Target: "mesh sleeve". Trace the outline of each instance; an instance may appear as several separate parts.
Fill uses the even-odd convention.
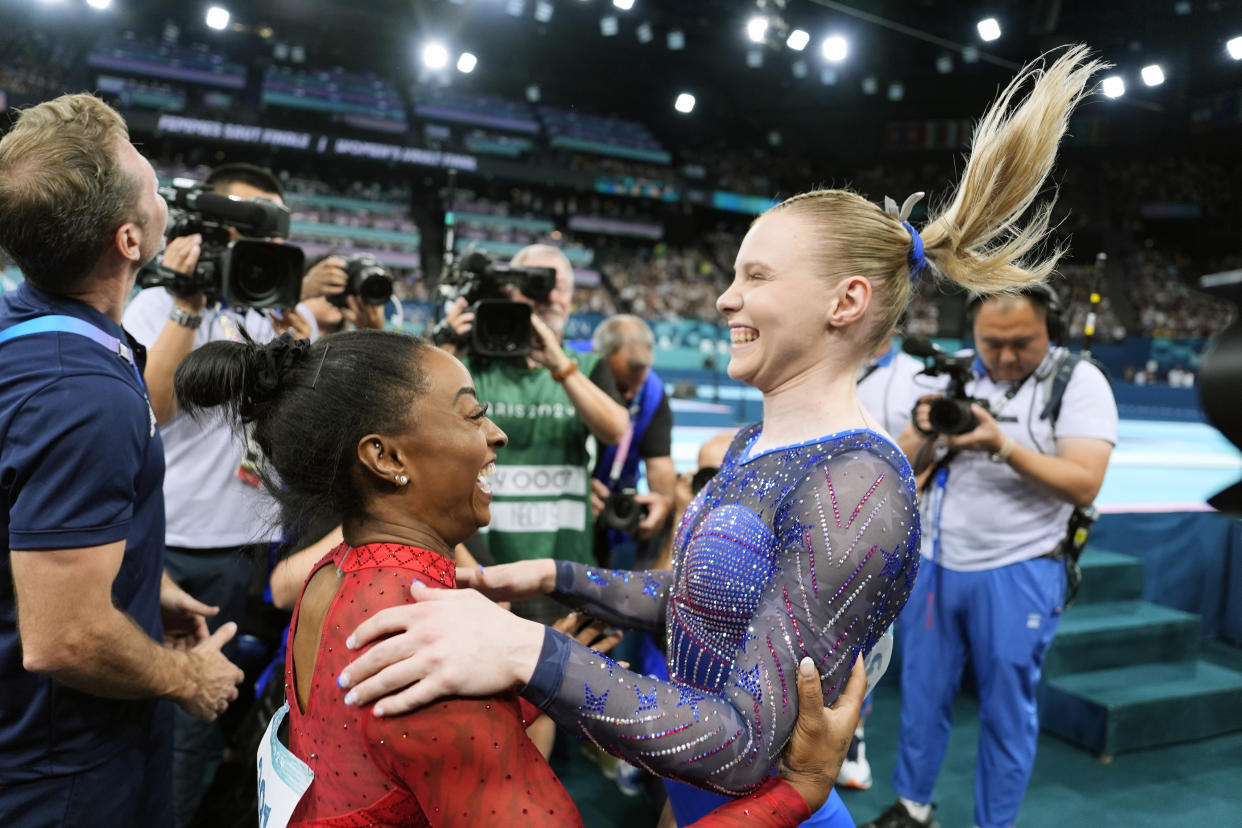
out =
[[[632,629],[659,631],[664,628],[668,598],[674,573],[663,570],[629,571],[623,570],[607,570],[564,561],[557,561],[556,588],[553,597],[574,609],[583,611],[607,623]]]
[[[791,732],[797,712],[795,670],[802,657],[811,656],[818,667],[827,704],[836,699],[857,656],[872,647],[905,603],[918,568],[918,527],[913,486],[908,474],[870,453],[862,450],[841,453],[816,464],[773,509],[768,530],[779,551],[774,573],[763,587],[749,625],[738,645],[719,693],[681,683],[654,680],[620,668],[615,662],[555,632],[562,666],[560,685],[544,677],[544,709],[560,724],[577,730],[604,749],[651,772],[731,795],[741,795],[758,787],[769,774]],[[697,577],[679,562],[673,601],[711,601],[711,592],[682,584]],[[739,534],[738,542],[754,542],[753,536]]]

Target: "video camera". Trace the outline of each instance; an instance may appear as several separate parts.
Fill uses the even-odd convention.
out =
[[[231,305],[265,308],[293,307],[300,301],[304,260],[301,249],[293,245],[262,240],[273,237],[285,238],[289,233],[290,213],[288,209],[265,199],[245,200],[217,193],[198,182],[175,180],[172,186],[159,188],[169,207],[165,236],[171,239],[196,233],[202,234],[201,254],[193,274],[183,274],[163,266],[162,257],[140,270],[139,283],[142,287],[163,286],[176,296],[187,297],[201,291],[211,300],[220,299]],[[231,241],[230,228],[234,229],[244,237]]]
[[[342,308],[346,306],[348,296],[353,295],[358,296],[363,303],[373,306],[381,306],[387,304],[393,293],[393,280],[384,267],[373,255],[363,253],[346,258],[344,267],[347,277],[345,289],[337,294],[331,294],[324,297],[331,303]]]
[[[468,311],[474,314],[473,328],[468,337],[459,338],[443,320],[432,333],[436,342],[467,346],[472,355],[493,358],[524,356],[530,352],[533,335],[530,305],[510,299],[507,288],[515,288],[525,296],[537,302],[546,300],[557,282],[555,268],[500,265],[481,252],[473,251],[464,255],[440,287],[442,297],[448,302],[464,297],[469,304]]]
[[[924,361],[925,367],[921,375],[931,376],[948,375],[950,384],[943,397],[930,403],[929,419],[932,430],[939,434],[958,435],[970,432],[978,426],[978,419],[971,410],[971,405],[976,404],[989,411],[988,401],[971,397],[965,391],[966,384],[973,376],[972,364],[975,358],[971,355],[957,356],[949,354],[928,340],[920,337],[909,337],[904,340],[902,348],[905,353]]]
[[[638,503],[636,499],[637,490],[633,488],[625,488],[618,492],[610,495],[606,500],[598,518],[599,522],[608,528],[632,534],[641,522],[649,513],[648,505]]]

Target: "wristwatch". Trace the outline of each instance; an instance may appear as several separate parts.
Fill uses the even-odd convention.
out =
[[[169,319],[181,326],[194,330],[200,327],[202,320],[201,314],[193,314],[181,308],[175,306],[170,310]]]
[[[1000,448],[995,452],[989,454],[988,459],[993,462],[998,463],[1006,463],[1012,452],[1015,446],[1015,442],[1012,437],[1006,437],[1004,442]]]

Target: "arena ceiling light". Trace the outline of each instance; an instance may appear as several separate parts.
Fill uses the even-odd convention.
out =
[[[554,8],[551,2],[547,0],[537,0],[534,12],[534,17],[538,22],[547,23],[552,19],[554,12]]]
[[[205,17],[206,26],[218,30],[223,30],[228,26],[231,15],[227,9],[219,6],[212,6],[207,11]]]
[[[1235,60],[1242,60],[1242,36],[1238,36],[1230,39],[1226,44],[1227,51],[1230,57]]]
[[[1157,64],[1152,64],[1142,68],[1141,73],[1141,77],[1143,81],[1147,86],[1152,87],[1161,85],[1165,80],[1165,76],[1161,66]]]
[[[802,51],[808,45],[810,37],[809,33],[800,29],[796,29],[791,32],[786,41],[787,47],[795,51]]]
[[[639,43],[644,44],[650,43],[654,38],[654,32],[651,22],[645,22],[636,27],[636,36]]]
[[[613,5],[617,8],[623,11],[628,11],[634,6],[634,0],[613,0]]]
[[[887,96],[888,100],[896,102],[903,100],[904,96],[904,84],[897,82],[893,82],[888,85],[887,90]]]
[[[619,30],[618,18],[614,15],[608,15],[600,19],[600,27],[601,35],[605,37],[615,36]]]
[[[1125,94],[1125,84],[1122,77],[1114,75],[1105,78],[1102,82],[1102,91],[1105,96],[1114,99],[1118,98]]]
[[[465,52],[460,55],[456,64],[456,69],[464,74],[470,74],[477,66],[477,57],[470,52]]]
[[[675,29],[668,32],[666,38],[667,48],[671,51],[678,51],[684,49],[685,45],[685,35],[683,31],[679,29]]]
[[[948,54],[941,54],[936,58],[935,65],[936,71],[941,74],[949,74],[954,70],[952,57]]]
[[[525,0],[507,0],[506,5],[506,11],[510,16],[519,17],[524,13],[525,7]]]
[[[693,111],[696,103],[695,96],[689,93],[683,92],[678,95],[675,101],[674,106],[677,111],[684,114],[688,114]]]
[[[747,36],[752,42],[761,43],[764,41],[769,25],[768,19],[763,16],[756,16],[749,19],[746,25]]]
[[[436,42],[431,42],[424,45],[421,51],[421,58],[424,65],[428,68],[434,70],[438,70],[444,68],[448,62],[448,51],[442,43]]]
[[[989,17],[979,21],[976,27],[980,38],[985,41],[990,42],[1001,38],[1001,29],[998,21],[994,18]]]
[[[88,5],[99,10],[105,10],[111,6],[111,0],[87,0]]]
[[[824,59],[834,63],[844,61],[848,54],[848,43],[844,37],[837,35],[828,36],[823,42],[821,48]]]

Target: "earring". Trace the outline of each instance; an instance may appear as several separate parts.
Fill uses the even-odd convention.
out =
[[[404,486],[408,484],[409,480],[408,475],[402,473],[395,476],[395,480],[398,486]]]

